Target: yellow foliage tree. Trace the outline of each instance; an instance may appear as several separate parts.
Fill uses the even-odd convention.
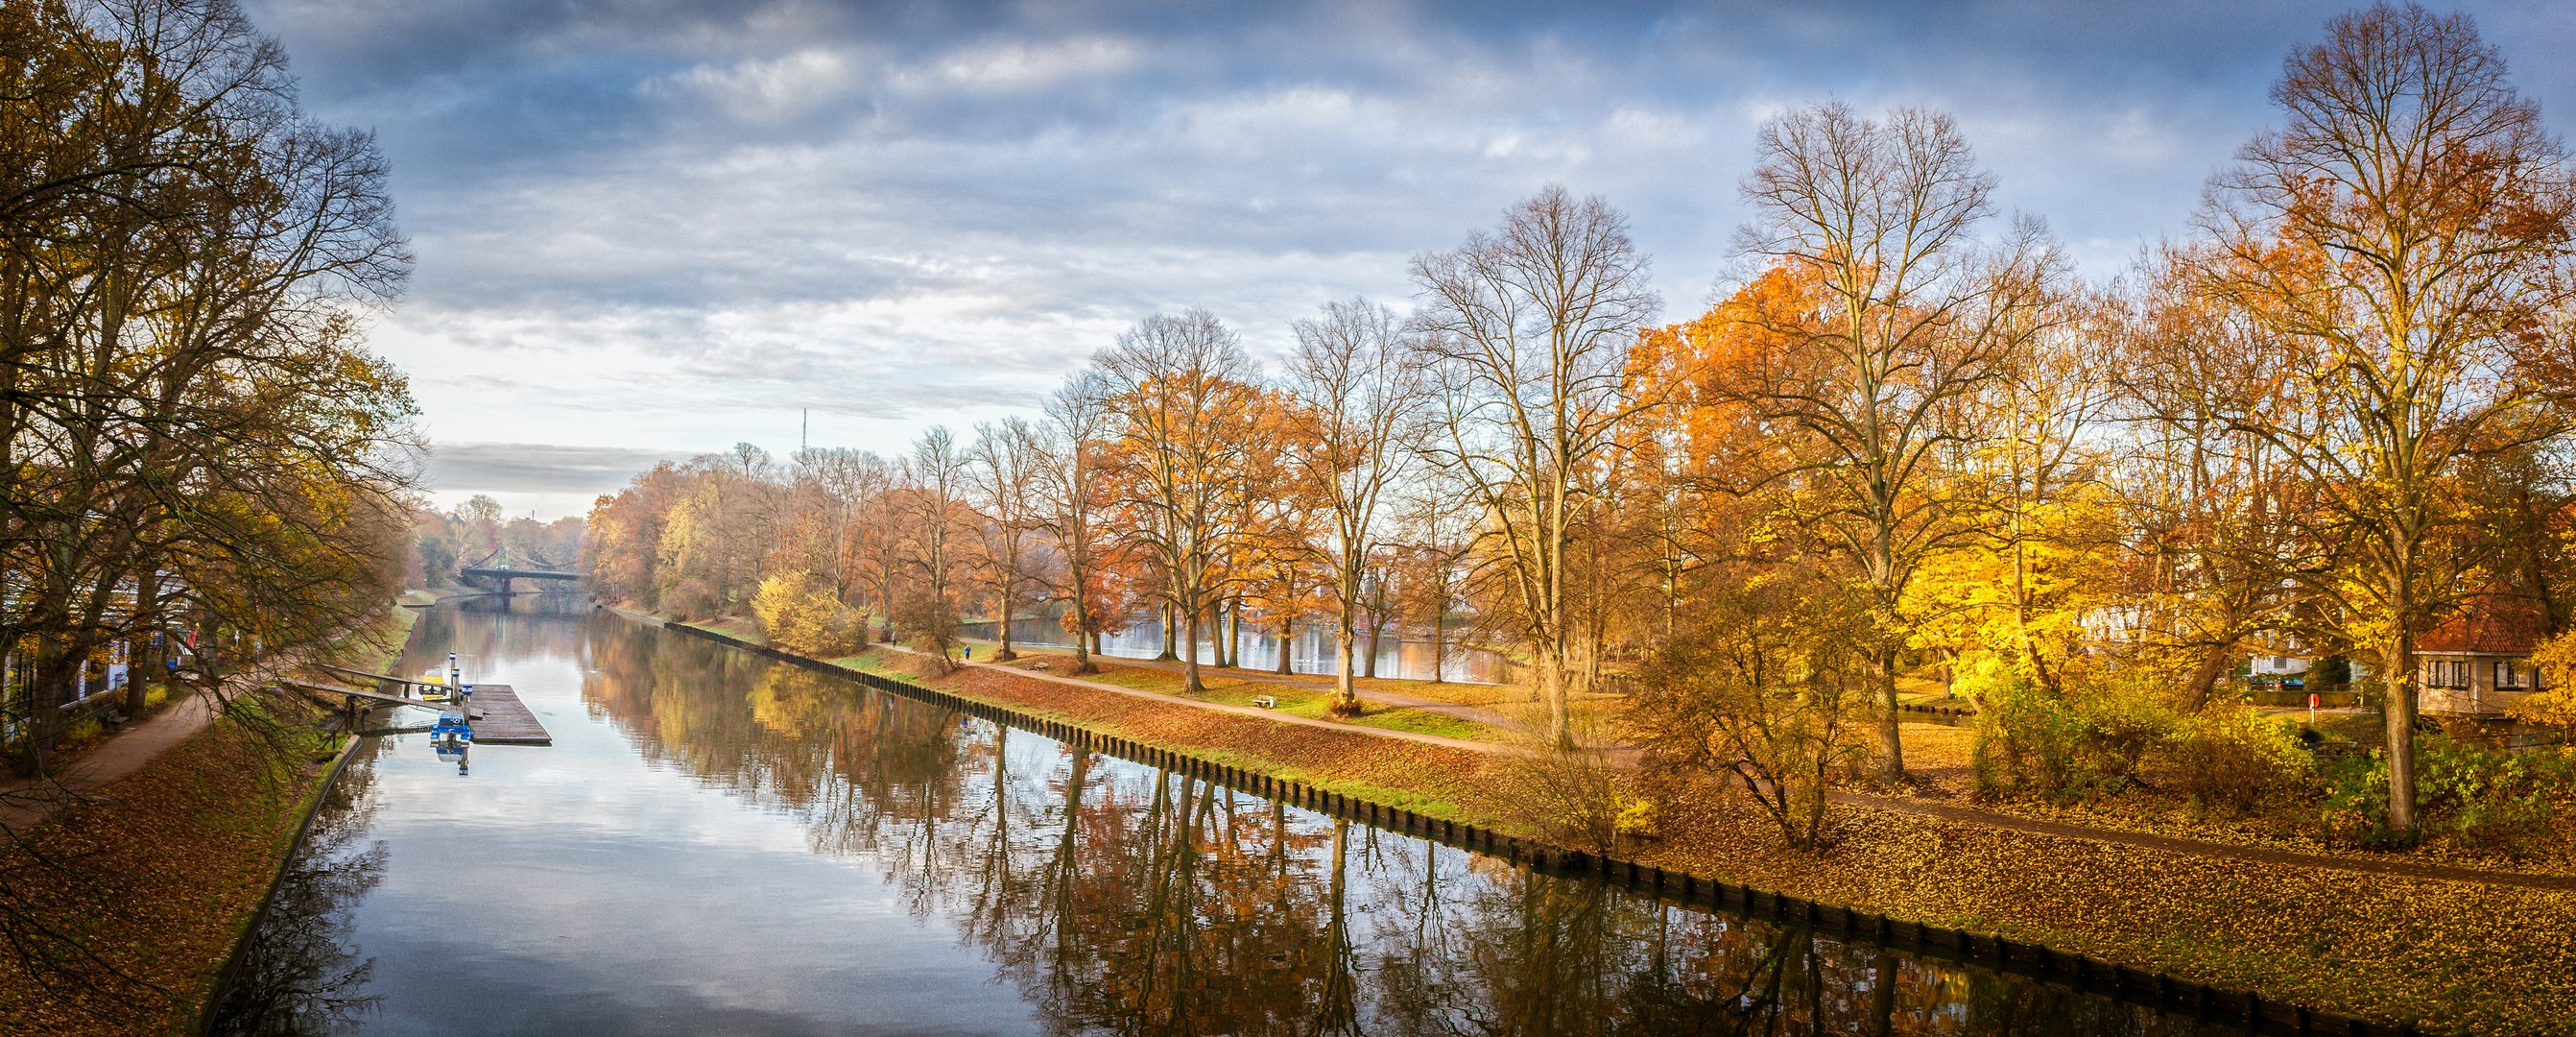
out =
[[[2532,662],[2540,675],[2541,689],[2511,704],[2507,711],[2513,718],[2532,724],[2565,727],[2576,733],[2576,631],[2563,633],[2544,643],[2533,653]]]
[[[770,576],[760,584],[751,606],[765,636],[778,646],[800,654],[824,658],[847,655],[861,643],[861,619],[836,597],[828,582],[805,570]]]

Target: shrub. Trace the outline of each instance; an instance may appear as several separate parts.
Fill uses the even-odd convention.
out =
[[[2149,752],[2165,742],[2178,722],[2171,709],[2147,694],[2137,682],[2104,682],[2075,697],[2061,696],[2026,680],[2001,681],[1987,691],[1979,713],[1972,767],[1978,791],[1986,795],[2034,797],[2069,803],[2118,794],[2136,783],[2140,765]]]
[[[1550,841],[1596,854],[1607,854],[1615,850],[1622,820],[1638,801],[1621,779],[1619,768],[1591,751],[1546,749],[1515,755],[1505,770],[1505,803],[1518,818],[1538,829]]]
[[[889,614],[890,621],[903,635],[906,643],[915,649],[930,653],[943,673],[952,665],[952,655],[964,631],[956,609],[948,603],[925,597],[914,596],[903,599]]]
[[[2291,725],[2253,711],[2222,707],[2183,721],[2174,728],[2167,748],[2175,768],[2177,790],[2201,811],[2227,818],[2251,814],[2264,800],[2312,787],[2316,765],[2313,756],[2300,745]]]
[[[2554,820],[2553,799],[2576,789],[2576,764],[2563,753],[2519,754],[2488,748],[2430,731],[2415,740],[2420,838],[2448,837],[2468,846],[2512,851]],[[2386,826],[2389,773],[2384,753],[2373,751],[2370,755],[2327,764],[2328,794],[2320,818],[2329,835],[2354,845],[2397,848],[2411,840]]]
[[[1867,715],[1861,646],[1865,613],[1844,589],[1794,572],[1769,572],[1714,595],[1703,614],[1704,624],[1671,644],[1649,664],[1624,718],[1649,775],[1706,777],[1748,794],[1794,846],[1813,847],[1826,842],[1826,797],[1829,784],[1847,776],[1869,757],[1858,724]]]

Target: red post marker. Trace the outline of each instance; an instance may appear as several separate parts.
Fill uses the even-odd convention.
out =
[[[2320,703],[2320,696],[2318,692],[2311,691],[2308,696],[2308,702],[2311,724],[2314,723],[2315,715]]]

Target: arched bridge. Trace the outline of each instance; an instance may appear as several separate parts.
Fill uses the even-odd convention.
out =
[[[461,567],[456,571],[460,577],[475,585],[486,586],[504,593],[514,593],[513,581],[521,579],[570,583],[583,578],[581,573],[550,568],[533,568],[517,566],[510,558],[500,557],[494,565],[495,558],[487,557],[482,564]]]

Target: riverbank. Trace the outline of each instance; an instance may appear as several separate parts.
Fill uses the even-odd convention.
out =
[[[199,729],[123,777],[105,783],[0,846],[0,904],[18,953],[0,955],[0,1034],[197,1032],[203,1010],[354,740],[320,731],[325,711],[291,695],[236,694]],[[350,666],[379,666],[399,655],[417,616],[412,609],[390,608],[326,653]]]
[[[1840,843],[1822,854],[1790,850],[1746,803],[1708,796],[1697,810],[1663,819],[1663,839],[1618,850],[1641,865],[1747,886],[1944,929],[1962,929],[2383,1023],[2414,1023],[2437,1033],[2576,1033],[2576,956],[2562,936],[2576,929],[2576,893],[2469,881],[2323,870],[2009,828],[1845,803],[1833,808]],[[876,650],[829,664],[855,672],[893,675],[940,692],[1281,780],[1309,783],[1337,794],[1530,837],[1541,834],[1510,788],[1519,783],[1508,753],[1391,741],[1379,732],[1298,725],[1208,708],[1193,708],[1034,675],[982,668],[926,677],[901,655]]]

